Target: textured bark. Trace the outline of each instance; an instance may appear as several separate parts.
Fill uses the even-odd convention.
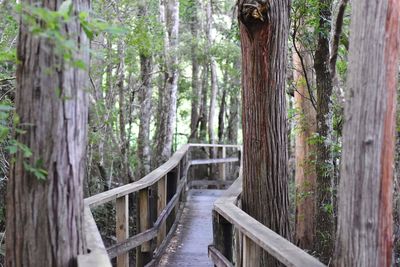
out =
[[[287,147],[285,81],[286,74],[287,40],[289,25],[289,1],[281,0],[270,2],[240,0],[239,5],[239,19],[242,50],[242,109],[243,137],[243,188],[242,203],[244,211],[274,231],[286,238],[290,237],[288,210]],[[258,266],[277,266],[278,262],[262,252],[260,257],[256,257],[259,261]]]
[[[23,128],[27,133],[16,133],[15,137],[17,141],[30,147],[33,154],[30,158],[25,158],[20,150],[16,155],[11,168],[7,196],[6,266],[76,266],[76,256],[84,252],[83,227],[83,180],[85,169],[84,161],[86,148],[88,105],[87,91],[89,79],[85,70],[72,68],[56,50],[54,43],[50,40],[43,37],[35,36],[29,31],[29,25],[21,22],[17,53],[18,61],[17,76],[16,111],[20,119],[19,128]],[[77,50],[74,54],[75,59],[79,59],[86,63],[89,62],[89,49],[88,40],[75,17],[62,28],[62,33],[75,43]],[[24,162],[34,165],[39,160],[43,160],[43,166],[48,172],[46,179],[41,181],[24,167]],[[72,1],[75,15],[89,8],[89,1]],[[56,11],[63,1],[42,1],[39,6]],[[24,4],[34,5],[33,1],[25,1]]]
[[[296,164],[295,173],[296,195],[296,206],[295,243],[303,249],[312,250],[314,245],[315,227],[315,194],[316,180],[315,157],[315,147],[308,142],[316,132],[316,112],[310,100],[311,98],[305,82],[305,78],[304,72],[309,72],[308,77],[312,79],[312,73],[310,70],[312,66],[312,60],[311,55],[302,48],[301,51],[304,61],[306,69],[303,69],[298,53],[293,51],[293,64],[294,70],[293,77],[296,89],[294,93],[295,99],[295,106],[298,113],[296,122],[295,153]]]
[[[153,91],[151,78],[152,64],[152,56],[144,53],[140,53],[140,68],[141,86],[139,90],[140,116],[140,121],[138,138],[137,143],[137,154],[138,163],[135,178],[136,180],[141,178],[150,172],[151,168],[150,131],[151,116],[152,100],[152,93]],[[139,13],[143,18],[147,17],[148,11],[147,4],[143,3],[139,8]]]
[[[347,99],[345,107],[345,123],[343,133],[343,150],[340,186],[338,228],[334,266],[391,266],[392,254],[392,192],[396,95],[399,50],[400,16],[400,2],[395,0],[368,1],[354,0],[352,4],[351,35],[349,57],[349,71]]]
[[[119,40],[118,45],[119,64],[117,71],[117,79],[119,111],[119,128],[120,138],[121,164],[121,183],[126,184],[131,180],[131,175],[129,163],[129,140],[127,139],[126,126],[126,117],[125,88],[125,46],[122,40]]]
[[[200,118],[200,113],[201,90],[201,86],[199,77],[200,73],[200,67],[198,57],[199,50],[198,45],[198,37],[199,33],[198,26],[199,25],[198,18],[198,4],[197,0],[190,1],[191,7],[190,28],[193,40],[191,44],[191,50],[192,72],[192,79],[191,86],[192,84],[191,107],[191,125],[190,123],[191,134],[189,138],[189,142],[197,140]]]
[[[331,97],[333,88],[329,65],[330,53],[328,36],[330,35],[331,27],[330,23],[331,17],[331,8],[332,0],[320,0],[319,5],[319,16],[320,14],[318,41],[314,59],[314,65],[316,77],[317,101],[317,131],[318,135],[321,139],[316,148],[317,194],[316,199],[317,203],[316,218],[317,223],[316,228],[316,236],[315,249],[318,254],[321,261],[327,264],[332,255],[334,245],[333,241],[334,231],[333,194],[333,187],[333,165],[331,151],[332,120],[331,101]]]
[[[205,66],[203,66],[202,77],[202,85],[201,92],[202,98],[200,112],[201,115],[200,120],[200,127],[199,140],[203,142],[207,142],[206,138],[207,136],[207,132],[208,126],[207,121],[208,123],[208,115],[207,110],[208,104],[207,106],[208,100],[208,78],[209,68]]]
[[[229,100],[229,116],[227,128],[227,142],[230,144],[237,144],[238,142],[239,123],[240,119],[239,108],[240,110],[239,93],[240,88],[241,84],[240,82],[240,78],[239,74],[237,78],[236,76],[233,81],[233,90],[230,90]],[[241,66],[240,67],[241,63],[238,59],[234,64],[235,69],[239,70]]]
[[[179,0],[160,0],[160,21],[164,28],[164,53],[165,63],[163,67],[165,72],[164,83],[164,87],[161,93],[160,98],[162,111],[159,117],[156,134],[156,144],[154,156],[155,159],[154,166],[158,166],[166,161],[171,156],[173,135],[175,129],[177,102],[177,90],[179,74],[178,67],[178,56],[179,34]]]

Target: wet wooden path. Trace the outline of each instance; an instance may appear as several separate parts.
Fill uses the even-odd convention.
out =
[[[159,266],[166,267],[211,267],[215,265],[212,262],[208,257],[207,247],[212,243],[212,210],[214,201],[221,196],[223,190],[200,190],[194,189],[189,191],[188,198],[175,234],[160,261]]]

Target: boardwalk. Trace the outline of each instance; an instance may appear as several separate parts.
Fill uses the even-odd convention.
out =
[[[176,233],[161,260],[159,266],[168,267],[211,267],[215,265],[208,259],[207,249],[208,245],[212,243],[212,216],[211,214],[214,201],[222,194],[223,190],[190,190],[189,193],[185,209],[183,211],[182,217],[178,226]]]

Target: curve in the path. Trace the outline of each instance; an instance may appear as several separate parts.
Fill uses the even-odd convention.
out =
[[[208,247],[212,242],[212,209],[214,201],[223,194],[223,190],[190,190],[188,194],[187,202],[183,211],[181,219],[176,232],[166,250],[166,252],[161,259],[159,266],[166,267],[210,267],[214,266],[208,256]]]

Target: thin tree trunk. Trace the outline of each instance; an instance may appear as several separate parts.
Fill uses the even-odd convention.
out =
[[[22,20],[18,42],[18,53],[16,111],[20,120],[19,128],[23,128],[27,132],[15,134],[16,140],[30,148],[33,156],[26,158],[21,150],[17,152],[10,171],[7,200],[6,266],[76,266],[77,255],[84,252],[83,225],[83,181],[85,170],[85,159],[87,132],[88,102],[87,92],[89,79],[86,70],[73,68],[70,62],[64,60],[63,55],[58,53],[52,40],[32,34],[27,23]],[[89,64],[89,42],[76,17],[74,17],[62,27],[62,34],[74,43],[77,50],[73,52],[74,58]],[[72,1],[74,14],[88,11],[89,1]],[[60,7],[61,1],[41,1],[40,6],[54,11]],[[41,167],[47,171],[47,177],[41,179],[28,169],[28,164],[32,167]],[[25,1],[23,5],[34,5],[32,1]]]
[[[312,67],[312,60],[311,55],[306,52],[301,47],[300,51],[304,60],[306,70],[304,69],[297,52],[293,51],[293,64],[294,70],[293,77],[296,88],[294,93],[295,101],[295,107],[298,112],[296,123],[295,152],[296,164],[295,173],[296,195],[296,208],[295,241],[297,245],[304,249],[312,250],[314,246],[315,226],[315,196],[316,180],[315,157],[315,147],[309,143],[316,131],[316,112],[310,100],[311,98],[305,82],[305,78],[304,72],[309,72],[308,77],[311,78],[312,74],[310,70]]]
[[[334,245],[333,240],[335,229],[333,203],[333,166],[331,150],[332,128],[332,122],[331,97],[333,88],[331,75],[329,67],[330,53],[328,36],[330,35],[331,27],[330,23],[331,19],[331,8],[332,0],[320,0],[319,5],[319,17],[320,15],[318,41],[314,59],[314,65],[316,76],[317,102],[317,133],[320,139],[317,143],[316,152],[317,189],[316,199],[317,203],[316,216],[316,232],[315,249],[318,254],[321,261],[327,264],[332,256]]]
[[[240,80],[240,76],[238,75],[238,76],[233,78],[233,82],[232,86],[233,90],[230,90],[229,103],[229,116],[227,130],[227,140],[229,144],[237,144],[238,142],[239,123],[240,119],[239,109],[240,109],[239,95],[241,83]],[[238,70],[240,69],[240,65],[241,65],[239,58],[234,64],[234,68]]]
[[[151,78],[152,64],[152,57],[142,52],[140,55],[140,66],[141,86],[139,90],[140,115],[140,121],[138,138],[137,143],[137,156],[138,162],[136,174],[136,180],[141,178],[150,172],[151,168],[150,131],[151,116],[152,100],[152,93],[153,91]],[[139,13],[143,18],[147,18],[148,11],[147,4],[143,3],[139,8]]]
[[[200,74],[200,67],[198,57],[199,50],[198,47],[198,29],[199,25],[198,18],[198,4],[197,0],[191,0],[191,7],[190,28],[193,40],[191,44],[191,50],[192,72],[192,91],[191,100],[192,104],[191,107],[191,122],[190,126],[191,132],[189,139],[189,142],[196,141],[199,127],[200,115],[199,113],[200,111],[201,89],[199,76]]]
[[[126,129],[125,131],[126,124],[126,120],[125,115],[126,111],[125,98],[125,49],[122,39],[118,43],[119,64],[117,72],[118,77],[117,78],[117,82],[119,101],[119,125],[120,141],[121,159],[122,163],[121,172],[122,173],[121,182],[124,184],[128,183],[131,179],[129,161],[129,140],[127,140]]]
[[[155,167],[163,163],[171,156],[173,135],[175,129],[177,102],[177,88],[179,75],[178,64],[179,26],[179,0],[160,0],[160,19],[164,29],[164,51],[165,63],[164,68],[165,72],[164,89],[161,96],[162,98],[162,114],[160,114],[160,119],[158,123],[156,140],[157,142],[154,155],[155,161]]]
[[[395,140],[396,88],[397,88],[400,29],[400,2],[396,0],[367,1],[356,0],[352,2],[352,14],[350,30],[349,70],[347,100],[345,104],[345,122],[343,132],[343,146],[340,187],[339,194],[339,208],[338,227],[334,266],[391,266],[393,241],[392,224],[392,197],[393,167]]]
[[[283,237],[290,239],[288,203],[287,146],[286,107],[285,88],[287,39],[289,28],[289,2],[285,0],[277,0],[270,6],[264,2],[240,0],[238,4],[239,12],[239,20],[242,50],[242,82],[243,90],[242,95],[243,115],[243,186],[242,203],[244,211]],[[251,259],[251,266],[279,266],[278,262],[253,245],[251,245],[254,255],[260,255]]]
[[[207,110],[208,96],[208,80],[209,68],[206,66],[203,67],[202,78],[202,89],[201,91],[202,99],[200,111],[201,116],[200,127],[199,140],[203,142],[206,142],[207,133],[207,129],[208,125],[207,126],[208,118]]]
[[[208,127],[209,143],[214,144],[216,141],[216,137],[214,128],[216,113],[217,96],[218,92],[217,75],[217,67],[215,59],[211,52],[212,45],[213,41],[211,34],[212,25],[213,21],[212,16],[212,4],[211,0],[208,0],[206,7],[206,28],[207,44],[207,48],[209,55],[209,60],[211,79],[211,88],[210,101],[208,121]],[[216,158],[217,154],[217,150],[214,148],[210,148],[210,158]],[[211,179],[215,172],[214,170],[216,166],[210,164],[210,173],[211,175],[210,177]]]

